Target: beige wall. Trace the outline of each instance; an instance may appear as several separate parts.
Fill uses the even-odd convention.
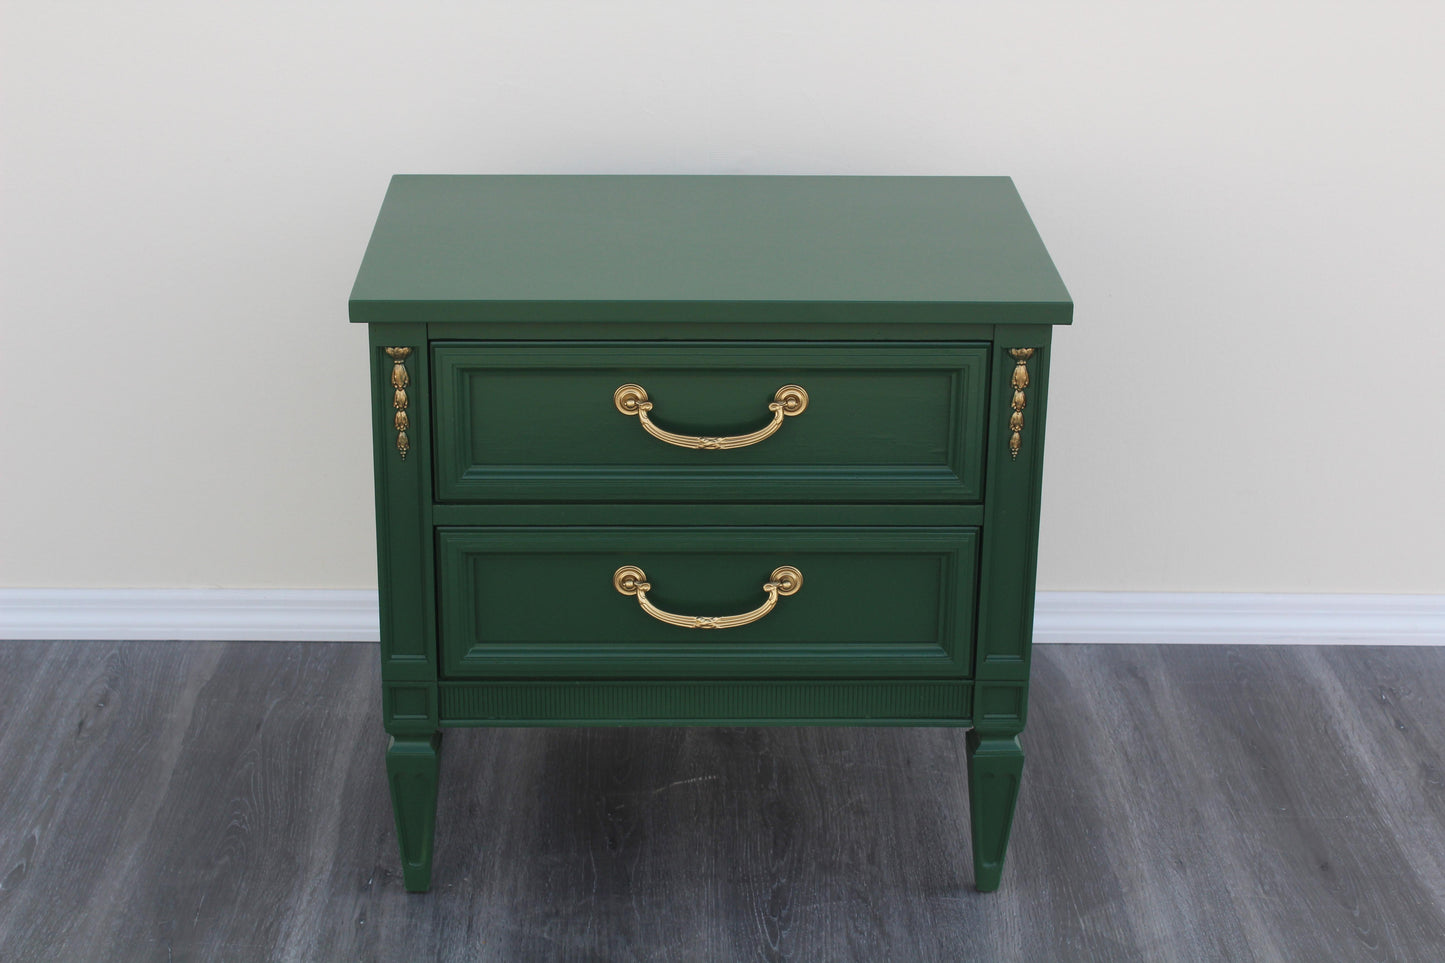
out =
[[[374,584],[364,332],[346,324],[345,299],[388,176],[394,172],[1012,173],[1078,303],[1076,326],[1058,334],[1040,579],[1041,589],[1444,592],[1445,328],[1440,295],[1445,252],[1445,5],[1433,2],[926,4],[909,3],[208,4],[6,3],[0,28],[0,402],[0,586],[366,587]]]

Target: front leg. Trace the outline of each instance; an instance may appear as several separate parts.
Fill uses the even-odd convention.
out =
[[[405,889],[410,892],[426,892],[430,886],[439,773],[439,761],[442,733],[434,732],[422,736],[402,735],[393,736],[386,754],[386,765],[400,851]]]
[[[999,887],[1017,796],[1024,756],[1016,735],[982,734],[977,728],[968,732],[966,742],[972,842],[976,889],[981,892],[991,892]]]

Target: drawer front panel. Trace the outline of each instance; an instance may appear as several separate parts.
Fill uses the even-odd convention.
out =
[[[973,343],[901,344],[869,343],[519,343],[435,342],[433,348],[437,498],[444,502],[525,501],[891,501],[974,502],[981,496],[988,349]],[[660,432],[683,438],[725,439],[722,448],[683,447],[648,433],[639,414],[620,411],[613,397],[622,385],[640,385],[650,406],[645,418]],[[787,384],[804,388],[807,404],[798,414],[775,414],[768,407]]]
[[[976,528],[736,528],[559,527],[555,528],[444,528],[437,531],[440,640],[444,673],[453,678],[559,677],[716,678],[839,676],[966,677],[972,664],[978,540]],[[661,613],[707,617],[754,613],[769,599],[763,586],[778,567],[791,565],[803,575],[794,595],[780,595],[771,609],[747,624],[730,628],[689,628],[666,623],[644,611],[637,595],[619,593],[613,575],[627,565],[645,572],[647,601]]]

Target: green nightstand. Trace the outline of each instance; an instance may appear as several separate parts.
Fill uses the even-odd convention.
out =
[[[1023,758],[1017,738],[1025,723],[1051,325],[1069,323],[1073,306],[1009,178],[396,176],[391,183],[350,300],[350,319],[370,327],[385,729],[393,736],[387,764],[407,889],[430,886],[441,729],[459,726],[618,725],[890,725],[966,727],[976,884],[983,891],[998,887]]]

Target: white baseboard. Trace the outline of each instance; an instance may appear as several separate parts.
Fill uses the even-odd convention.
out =
[[[1040,592],[1036,603],[1035,642],[1445,645],[1445,596],[1375,595],[1296,595],[1292,594]],[[141,640],[377,641],[379,628],[376,592],[363,590],[37,589],[0,589],[0,639]]]
[[[1445,595],[1181,593],[1041,592],[1036,599],[1034,641],[1040,643],[1074,642],[1147,643],[1437,645],[1445,644]]]
[[[374,642],[380,638],[377,593],[369,590],[177,589],[0,589],[0,639],[155,640],[357,641]]]

